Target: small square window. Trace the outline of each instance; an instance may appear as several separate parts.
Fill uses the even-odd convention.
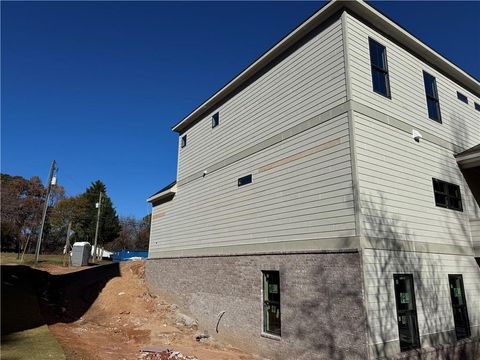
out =
[[[444,181],[432,178],[434,194],[435,202],[436,206],[454,210],[459,211],[463,211],[460,189],[459,185],[449,183]]]
[[[263,329],[265,333],[267,333],[279,336],[281,335],[280,292],[280,280],[279,271],[263,271]]]
[[[252,174],[245,176],[238,179],[238,185],[239,187],[244,185],[252,183]]]
[[[478,111],[480,111],[480,104],[476,103],[474,103],[475,109]]]
[[[457,91],[457,98],[461,101],[467,104],[468,104],[468,98],[463,94]]]
[[[181,148],[182,148],[186,147],[187,143],[187,135],[183,135],[181,138]]]
[[[219,124],[219,114],[218,112],[216,113],[212,116],[212,128],[214,128],[218,126]]]

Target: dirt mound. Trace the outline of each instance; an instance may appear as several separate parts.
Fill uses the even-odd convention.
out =
[[[146,358],[138,352],[142,347],[149,346],[167,347],[171,350],[178,351],[187,356],[194,356],[199,359],[226,360],[241,360],[254,359],[254,357],[220,343],[211,338],[204,339],[200,342],[195,340],[198,330],[195,322],[185,325],[176,320],[183,315],[181,309],[148,292],[144,278],[144,261],[133,261],[120,264],[119,276],[109,276],[107,281],[100,279],[93,284],[91,279],[83,289],[81,283],[75,280],[70,282],[63,294],[71,294],[64,297],[63,303],[48,304],[48,309],[55,309],[55,314],[50,313],[50,328],[66,351],[69,359],[133,359]],[[71,313],[76,307],[86,307],[78,302],[87,300],[88,308],[81,316]],[[88,272],[88,269],[65,276]],[[93,299],[90,293],[95,294]],[[54,272],[58,274],[58,269]]]

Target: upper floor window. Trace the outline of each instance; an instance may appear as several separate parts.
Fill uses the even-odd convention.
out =
[[[245,176],[238,179],[238,185],[239,187],[244,185],[252,183],[252,174]]]
[[[468,104],[468,98],[464,95],[461,93],[457,91],[457,98],[461,101],[467,104]]]
[[[214,128],[219,125],[219,119],[220,121],[219,114],[218,112],[216,113],[212,116],[212,128]]]
[[[438,122],[442,124],[440,110],[438,93],[437,88],[436,81],[435,77],[431,75],[424,71],[423,73],[425,89],[426,94],[427,106],[429,118]]]
[[[373,90],[378,93],[386,97],[390,97],[390,89],[386,50],[385,46],[382,45],[369,37],[370,60],[371,64],[372,80]]]
[[[187,144],[187,136],[186,134],[182,136],[181,139],[181,148],[184,148]]]
[[[450,209],[459,211],[463,211],[460,191],[460,187],[457,185],[433,178],[433,186],[435,198],[435,202],[436,206],[442,207]]]
[[[478,111],[480,111],[480,104],[476,103],[474,103],[475,109]]]

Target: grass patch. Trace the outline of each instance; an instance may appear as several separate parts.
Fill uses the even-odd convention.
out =
[[[50,332],[47,325],[45,325],[32,329],[16,332],[2,337],[2,344],[1,359],[9,360],[22,359],[40,360],[47,359],[57,359],[61,360],[66,359],[63,349],[55,338]]]
[[[10,253],[2,252],[0,255],[1,264],[4,265],[10,264],[35,265],[35,254],[25,254],[23,259],[23,263],[20,259],[17,259],[17,253]],[[42,264],[47,264],[62,265],[64,260],[64,255],[40,255],[39,259],[38,266],[42,266]]]
[[[33,270],[29,267],[25,266],[14,266],[2,265],[1,270],[2,273],[1,286],[2,299],[1,304],[1,359],[9,360],[22,359],[66,359],[63,350],[55,338],[49,331],[40,309],[35,288],[38,278],[35,273],[43,273],[38,270]]]

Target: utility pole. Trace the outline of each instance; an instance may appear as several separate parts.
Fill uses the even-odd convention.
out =
[[[35,259],[35,263],[38,263],[43,233],[45,221],[48,207],[48,203],[51,192],[53,175],[56,168],[56,164],[55,160],[53,160],[51,165],[48,182],[47,193],[45,201],[44,206],[41,225],[39,234],[36,246]]]
[[[94,244],[94,250],[93,261],[95,262],[97,258],[97,245],[99,226],[100,214],[101,210],[102,192],[100,192],[99,197],[99,199],[97,205],[98,210],[97,213],[97,218],[95,235]]]
[[[70,221],[68,225],[67,233],[66,238],[64,257],[63,262],[63,266],[65,266],[65,259],[68,259],[68,266],[70,266],[70,240],[71,228],[72,222]]]

